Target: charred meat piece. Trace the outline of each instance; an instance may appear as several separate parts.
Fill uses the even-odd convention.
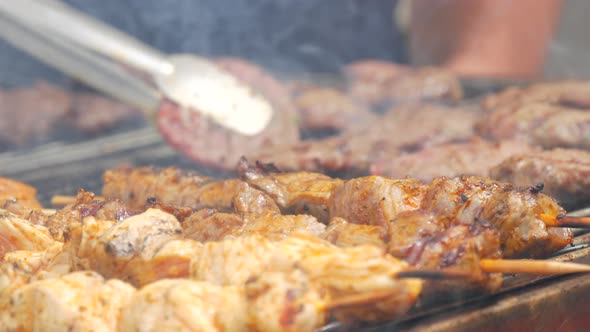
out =
[[[374,162],[371,166],[371,174],[382,175],[397,178],[412,177],[428,182],[438,177],[445,176],[450,177],[464,175],[488,176],[490,169],[512,155],[540,151],[523,141],[510,140],[495,142],[474,138],[469,142],[446,144],[428,147],[413,153],[406,153],[396,157],[387,156]]]
[[[490,224],[477,222],[471,225],[456,225],[432,234],[412,248],[407,257],[408,262],[418,268],[429,269],[442,269],[449,268],[467,271],[473,274],[472,280],[452,281],[439,281],[431,283],[434,288],[427,293],[435,294],[439,291],[459,288],[463,292],[473,289],[484,290],[490,292],[498,291],[502,284],[502,275],[498,273],[489,274],[482,271],[480,265],[480,260],[486,258],[498,259],[502,257],[498,235]]]
[[[365,128],[360,128],[355,131],[320,140],[306,141],[291,146],[261,151],[254,159],[266,162],[272,162],[282,169],[289,170],[299,170],[329,172],[351,172],[355,174],[367,174],[371,163],[376,160],[393,158],[399,155],[401,151],[414,151],[429,146],[437,145],[448,142],[469,140],[473,135],[473,125],[478,117],[478,113],[467,108],[453,108],[435,105],[413,104],[393,108],[384,115]]]
[[[92,216],[104,220],[120,221],[140,212],[140,211],[129,208],[120,201],[115,199],[111,200],[97,200],[93,193],[80,190],[76,197],[76,202],[65,207],[44,220],[43,226],[47,227],[52,237],[57,240],[62,242],[68,239],[71,224],[80,223],[84,217]]]
[[[426,188],[420,181],[412,179],[395,180],[377,176],[369,176],[346,181],[344,184],[335,188],[330,199],[329,212],[331,217],[339,217],[344,219],[351,223],[382,226],[387,228],[390,221],[401,212],[418,209],[424,196]]]
[[[273,240],[279,240],[296,233],[317,236],[321,235],[325,229],[325,225],[318,222],[316,218],[308,215],[281,215],[280,213],[269,211],[268,213],[260,215],[248,215],[241,217],[235,214],[218,212],[212,209],[203,209],[195,213],[183,221],[182,225],[183,231],[186,237],[194,240],[203,242],[212,241],[219,241],[224,239],[252,235],[258,235]]]
[[[282,173],[272,164],[265,164],[258,162],[254,165],[249,165],[247,159],[243,158],[239,161],[238,172],[241,178],[248,182],[248,184],[268,194],[277,204],[283,213],[308,214],[315,216],[320,222],[327,223],[329,220],[328,207],[331,197],[333,189],[339,186],[342,182],[342,180],[332,178],[318,173],[302,172]]]
[[[368,110],[365,106],[337,90],[332,88],[324,88],[314,87],[298,92],[294,97],[294,105],[298,113],[300,130],[304,132],[310,132],[312,133],[329,131],[340,132],[352,130],[365,127],[376,119],[377,115]]]
[[[519,189],[515,190],[500,192],[492,196],[482,209],[479,220],[488,220],[498,231],[504,257],[543,257],[572,243],[574,238],[570,228],[548,227],[543,219],[543,215],[557,216],[566,214],[564,210],[557,204],[555,200],[548,196],[529,189]]]
[[[64,119],[70,108],[71,102],[70,96],[60,89],[50,84],[39,82],[31,87],[0,91],[0,113],[2,121],[0,121],[0,142],[16,145],[21,145],[46,139],[52,132],[60,121]]]
[[[458,78],[446,70],[438,68],[413,68],[382,61],[366,60],[347,65],[344,71],[348,78],[349,85],[348,92],[355,98],[369,105],[373,106],[388,103],[395,103],[411,101],[426,100],[456,101],[462,98],[463,92]]]
[[[449,179],[443,178],[435,180],[429,187],[422,203],[422,208],[438,217],[440,216],[446,224],[456,223],[470,225],[479,220],[487,221],[496,229],[499,235],[504,257],[542,257],[573,242],[573,234],[569,228],[560,228],[547,226],[544,220],[548,217],[556,219],[565,212],[554,199],[536,190],[514,188],[509,184],[495,181],[485,178],[464,176]]]
[[[231,211],[233,198],[240,190],[246,187],[246,183],[237,179],[223,180],[216,180],[188,171],[177,169],[172,167],[160,170],[153,168],[147,167],[143,168],[118,168],[105,171],[103,177],[104,183],[103,196],[112,199],[119,199],[133,209],[143,209],[149,201],[155,201],[165,204],[191,208],[195,210],[206,208],[214,208],[226,211]]]
[[[280,146],[284,147],[299,142],[299,137],[296,116],[289,93],[281,84],[260,68],[252,64],[236,59],[217,60],[218,65],[232,74],[266,98],[272,104],[274,111],[273,118],[267,128],[262,132],[254,136],[245,136],[230,131],[204,118],[197,112],[185,110],[170,102],[164,101],[161,105],[158,118],[158,126],[168,142],[174,146],[186,156],[202,164],[225,170],[233,170],[241,155],[251,156],[263,149]]]
[[[590,152],[572,149],[555,149],[547,151],[525,154],[514,155],[490,170],[491,177],[500,181],[508,182],[521,187],[533,186],[540,183],[544,184],[544,192],[555,199],[567,209],[582,207],[590,203],[590,159]]]

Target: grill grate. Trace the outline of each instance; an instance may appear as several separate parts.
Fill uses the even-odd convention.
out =
[[[453,302],[443,302],[419,305],[404,320],[376,326],[350,326],[334,323],[323,328],[320,332],[333,332],[364,331],[369,332],[398,330],[403,331],[480,331],[494,327],[490,330],[512,330],[524,326],[528,328],[541,324],[553,327],[556,323],[548,317],[563,320],[568,313],[583,321],[584,326],[589,326],[590,308],[579,304],[581,296],[590,296],[590,279],[583,275],[559,277],[527,276],[507,276],[501,292],[492,296],[480,295],[459,299]],[[51,197],[57,194],[73,195],[81,188],[99,193],[103,184],[101,177],[104,170],[125,163],[137,166],[174,166],[193,169],[210,176],[228,175],[197,167],[168,146],[154,128],[142,128],[127,132],[78,143],[52,142],[27,151],[0,153],[0,175],[22,181],[37,187],[41,203],[48,205]],[[573,246],[557,253],[550,259],[590,263],[590,234],[578,232]],[[562,307],[552,308],[560,303],[569,303],[577,307]],[[590,209],[579,211],[578,215],[590,215]],[[500,325],[502,321],[509,325]]]

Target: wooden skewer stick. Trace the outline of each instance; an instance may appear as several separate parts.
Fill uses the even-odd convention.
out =
[[[538,217],[544,221],[547,226],[554,227],[561,227],[582,228],[590,228],[590,217],[579,217],[563,215],[554,216],[549,214],[542,214]]]
[[[76,201],[76,196],[60,195],[54,195],[51,199],[51,204],[55,206],[63,206],[71,204],[74,204]],[[95,196],[94,200],[105,200],[104,197],[99,196]]]
[[[429,270],[423,269],[418,269],[414,270],[410,270],[402,271],[396,274],[396,278],[410,278],[427,279],[436,280],[459,279],[471,279],[475,278],[474,274],[470,271],[455,269]]]
[[[568,262],[564,262],[541,260],[519,259],[481,259],[480,264],[483,271],[490,273],[497,273],[516,274],[520,273],[525,274],[550,275],[556,275],[587,272],[590,272],[590,265]]]

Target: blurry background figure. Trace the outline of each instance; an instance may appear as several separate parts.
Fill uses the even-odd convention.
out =
[[[398,5],[397,20],[406,29],[410,62],[415,65],[440,65],[448,68],[463,76],[473,76],[523,78],[531,78],[541,76],[560,17],[562,0],[442,0],[438,1],[426,0],[404,0]]]

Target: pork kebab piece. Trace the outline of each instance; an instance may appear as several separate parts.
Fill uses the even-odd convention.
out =
[[[363,177],[346,181],[332,188],[330,192],[317,193],[301,192],[298,183],[282,182],[278,179],[288,179],[285,174],[268,172],[269,168],[258,166],[247,166],[241,163],[240,174],[255,187],[266,192],[272,197],[292,197],[291,201],[296,201],[295,196],[313,195],[325,197],[321,204],[328,207],[327,215],[331,218],[339,216],[352,223],[380,225],[386,227],[400,212],[423,209],[448,224],[470,224],[478,220],[489,221],[500,234],[504,257],[538,257],[546,255],[571,243],[573,236],[571,230],[560,226],[574,225],[577,221],[582,225],[582,220],[565,217],[565,211],[550,197],[540,192],[543,188],[534,188],[520,189],[508,184],[485,178],[464,176],[452,178],[437,178],[428,187],[416,180],[410,179],[395,180],[377,176]],[[300,179],[306,176],[315,177],[313,173],[299,172],[297,177],[290,177]],[[292,207],[279,204],[283,210]],[[308,207],[307,210],[314,211],[315,207]]]

